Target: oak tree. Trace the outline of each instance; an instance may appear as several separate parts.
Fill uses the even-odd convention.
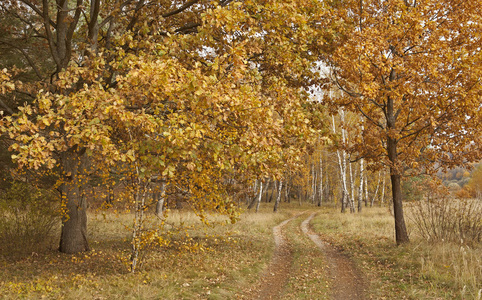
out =
[[[178,183],[189,197],[194,208],[202,215],[205,210],[228,205],[218,205],[225,200],[224,179],[233,177],[245,183],[268,175],[280,177],[286,164],[296,164],[315,130],[309,127],[306,105],[308,96],[301,87],[316,79],[313,67],[319,47],[317,13],[322,7],[319,2],[305,1],[281,2],[275,1],[190,1],[183,3],[176,1],[106,1],[48,1],[11,0],[1,7],[5,12],[20,19],[49,48],[52,66],[39,83],[33,104],[19,107],[19,112],[2,120],[2,130],[11,140],[12,157],[21,166],[36,169],[46,167],[57,172],[66,212],[63,222],[60,250],[69,253],[88,250],[86,231],[87,218],[83,187],[90,176],[101,168],[122,170],[124,176],[134,176],[133,198],[141,215],[145,208],[144,196],[155,179],[165,183]]]
[[[472,161],[480,156],[481,97],[482,93],[481,78],[482,72],[481,31],[482,1],[444,0],[425,0],[421,1],[399,0],[326,1],[331,15],[325,19],[328,28],[334,28],[329,36],[335,44],[334,50],[322,58],[330,68],[330,82],[325,88],[342,90],[341,97],[326,97],[326,101],[356,112],[365,118],[363,134],[356,142],[354,150],[371,163],[389,166],[391,180],[397,245],[409,241],[404,219],[402,205],[401,177],[408,172],[417,173],[430,173],[437,167],[446,167],[456,164]]]

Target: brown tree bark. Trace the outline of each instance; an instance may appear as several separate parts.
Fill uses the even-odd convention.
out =
[[[62,226],[59,251],[65,253],[74,253],[88,251],[90,250],[87,238],[87,205],[86,200],[82,195],[81,185],[83,165],[85,164],[85,159],[83,151],[78,152],[75,146],[74,148],[61,154],[61,161],[64,177],[64,181],[60,188],[62,196],[62,200],[65,205],[66,210],[62,219]]]
[[[401,180],[401,176],[397,167],[398,160],[397,145],[397,140],[388,136],[387,143],[388,156],[391,162],[390,171],[390,175],[392,187],[393,206],[395,223],[396,241],[397,245],[409,242],[409,239],[405,224],[403,210],[402,201]]]
[[[405,224],[402,203],[401,180],[401,175],[392,174],[391,177],[392,188],[393,204],[394,215],[395,223],[396,241],[397,245],[409,242],[409,239]]]

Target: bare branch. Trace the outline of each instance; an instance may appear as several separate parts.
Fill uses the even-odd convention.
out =
[[[48,2],[47,0],[43,0],[43,12],[44,26],[46,31],[47,39],[51,52],[53,58],[58,68],[61,66],[61,61],[57,52],[56,48],[51,29],[50,28],[50,24],[49,20],[50,20],[48,8]]]
[[[6,44],[7,45],[17,50],[22,53],[27,60],[29,64],[32,68],[40,80],[44,80],[43,79],[38,69],[31,58],[29,56],[25,50],[11,43],[3,41],[0,41],[0,43]]]
[[[4,111],[6,111],[11,115],[15,114],[14,113],[13,109],[11,109],[8,105],[7,106],[5,102],[2,102],[4,101],[0,99],[0,106],[3,107]]]
[[[34,4],[27,0],[21,0],[22,2],[28,6],[33,10],[40,16],[44,18],[45,17],[44,14],[45,10],[43,13],[38,7],[37,8]],[[49,18],[48,21],[49,24],[55,28],[56,28],[56,24]],[[45,9],[45,3],[44,5],[44,11]],[[48,12],[47,13],[48,15]]]

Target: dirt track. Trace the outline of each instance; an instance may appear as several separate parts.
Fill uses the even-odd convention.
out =
[[[313,212],[307,219],[302,222],[301,226],[303,233],[309,237],[322,251],[325,256],[328,265],[329,275],[331,279],[332,298],[337,300],[352,299],[364,299],[364,283],[361,275],[355,267],[353,263],[349,258],[342,254],[333,247],[322,241],[318,235],[313,233],[309,227],[310,220],[316,215]]]
[[[332,299],[339,300],[351,299],[349,300],[365,299],[364,290],[364,282],[360,273],[359,273],[350,259],[328,244],[322,241],[319,236],[311,231],[309,224],[316,213],[312,213],[309,217],[302,222],[301,227],[302,232],[313,241],[320,250],[320,255],[324,255],[327,263],[328,274],[331,281],[331,291]],[[292,272],[293,253],[294,249],[290,242],[285,236],[284,231],[287,224],[302,215],[298,215],[286,220],[273,228],[273,232],[275,243],[275,248],[272,260],[257,286],[249,295],[245,295],[246,299],[283,299],[283,290]]]
[[[284,221],[273,228],[273,232],[275,244],[275,248],[273,258],[263,276],[252,296],[250,299],[279,299],[282,291],[288,280],[293,259],[292,247],[283,234],[282,230],[284,226],[297,217],[295,216]]]

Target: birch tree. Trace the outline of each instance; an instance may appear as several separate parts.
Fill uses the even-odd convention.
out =
[[[323,153],[324,152],[320,151],[319,162],[319,193],[317,205],[320,206],[322,205],[323,197],[324,197],[323,180]]]
[[[278,187],[276,200],[274,206],[273,211],[276,212],[278,211],[278,209],[281,199],[282,194],[283,182],[284,181],[280,180],[279,183]]]

